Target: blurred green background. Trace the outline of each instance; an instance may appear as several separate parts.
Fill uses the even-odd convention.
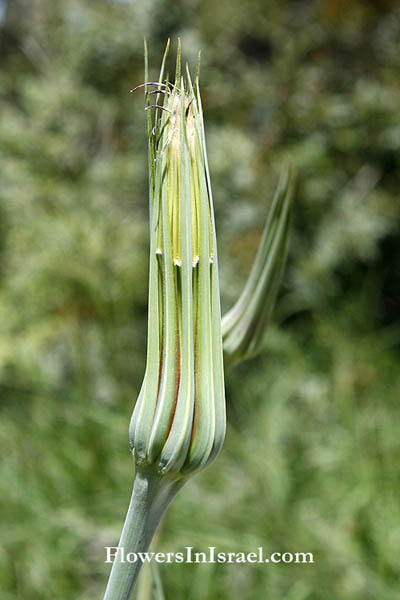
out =
[[[400,517],[399,348],[400,330],[399,203],[400,125],[400,3],[393,1],[319,0],[58,0],[0,1],[0,304],[1,600],[101,599],[108,575],[104,547],[117,542],[130,495],[133,471],[126,430],[144,372],[147,310],[148,224],[146,133],[142,94],[128,91],[143,81],[143,35],[148,39],[152,77],[156,77],[167,36],[182,38],[184,55],[194,68],[197,49],[202,49],[201,82],[218,233],[223,309],[232,306],[248,273],[282,164],[288,154],[296,162],[300,174],[288,265],[263,355],[226,374],[229,425],[224,450],[214,466],[185,485],[166,516],[159,545],[165,551],[216,546],[221,551],[314,552],[314,565],[161,565],[166,598],[254,600],[393,600],[399,596]]]

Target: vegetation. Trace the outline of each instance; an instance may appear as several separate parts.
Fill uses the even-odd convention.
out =
[[[212,468],[190,480],[168,511],[158,545],[168,552],[192,545],[198,552],[212,545],[224,551],[314,552],[314,565],[160,565],[166,597],[258,600],[267,593],[270,600],[394,600],[398,594],[399,502],[399,394],[400,281],[397,260],[399,253],[399,56],[400,10],[396,2],[261,0],[179,1],[82,0],[10,1],[1,22],[0,73],[0,423],[2,524],[0,557],[2,600],[87,599],[101,597],[108,574],[104,546],[117,544],[130,492],[133,468],[126,427],[143,380],[147,329],[148,211],[145,118],[142,111],[143,99],[128,92],[143,81],[143,34],[148,40],[151,64],[158,63],[167,38],[181,37],[187,60],[195,65],[197,48],[202,48],[201,84],[217,231],[223,310],[233,305],[248,275],[283,160],[290,155],[299,174],[288,263],[262,356],[232,368],[226,380],[228,427],[224,449]]]

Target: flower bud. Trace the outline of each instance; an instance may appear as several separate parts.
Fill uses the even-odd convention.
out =
[[[149,115],[150,226],[150,255],[148,341],[146,373],[130,425],[130,442],[138,465],[149,464],[162,474],[187,475],[206,467],[221,449],[225,433],[225,402],[219,285],[215,229],[212,198],[206,152],[201,102],[197,74],[193,86],[188,71],[185,80],[181,75],[179,47],[175,83],[162,82],[165,58],[156,91],[147,83],[145,92],[148,114],[154,110],[154,120]]]

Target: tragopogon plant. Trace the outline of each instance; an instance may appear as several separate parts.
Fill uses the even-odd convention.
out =
[[[138,87],[144,87],[148,126],[150,209],[150,258],[147,361],[144,379],[130,425],[130,442],[135,461],[135,475],[132,496],[105,595],[105,600],[128,600],[140,570],[141,562],[120,562],[121,553],[146,551],[166,508],[187,479],[211,463],[221,449],[225,434],[225,406],[223,354],[233,363],[260,352],[262,339],[275,301],[276,293],[285,260],[293,191],[291,171],[287,166],[281,178],[256,259],[243,293],[237,303],[221,321],[217,250],[212,197],[205,142],[203,118],[198,79],[199,62],[193,84],[187,67],[185,78],[181,72],[181,52],[179,43],[174,84],[164,78],[165,64],[169,48],[168,42],[157,82],[148,82],[147,49],[145,45],[145,83]]]
[[[158,83],[145,83],[146,108],[149,112],[148,121],[150,188],[150,260],[147,364],[143,383],[130,425],[130,441],[136,465],[132,497],[119,545],[119,552],[145,551],[167,506],[189,476],[207,466],[220,451],[225,436],[225,405],[218,262],[211,189],[207,161],[202,112],[197,72],[193,85],[188,70],[185,79],[181,74],[181,56],[178,48],[175,82],[163,81],[167,47]],[[105,596],[107,600],[122,600],[129,597],[139,571],[139,562],[129,565],[120,562],[117,552]]]

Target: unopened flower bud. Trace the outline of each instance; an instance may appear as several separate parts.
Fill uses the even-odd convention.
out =
[[[221,449],[225,432],[225,404],[219,284],[213,205],[206,152],[201,102],[197,75],[193,86],[188,72],[185,80],[181,75],[179,49],[175,83],[161,82],[156,90],[146,85],[147,110],[154,112],[154,121],[149,118],[150,216],[150,271],[147,361],[145,376],[130,426],[130,440],[137,464],[152,465],[160,474],[186,475],[206,467]]]

